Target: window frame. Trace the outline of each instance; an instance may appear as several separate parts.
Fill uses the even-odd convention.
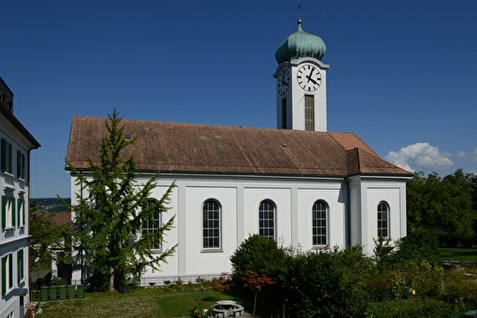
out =
[[[265,199],[260,202],[258,210],[258,230],[259,236],[266,238],[270,240],[272,239],[276,241],[277,239],[277,207],[274,201],[269,199]],[[268,217],[270,214],[270,209],[264,209],[264,204],[269,204],[272,208],[272,213],[273,219],[271,220],[273,227],[268,226],[268,227],[264,226],[264,222],[268,221],[268,225],[270,225],[270,218],[262,218],[264,215],[264,213],[268,213]],[[274,234],[264,233],[270,231],[271,228]]]
[[[286,129],[288,128],[287,103],[287,99],[288,98],[284,97],[281,102],[282,118],[282,129]]]
[[[17,213],[17,217],[18,217],[17,221],[18,227],[24,227],[26,224],[26,219],[25,221],[26,216],[25,209],[25,200],[23,196],[21,194],[20,196],[17,200],[17,207],[16,205]]]
[[[314,202],[312,208],[312,247],[319,248],[324,247],[329,245],[329,206],[325,200],[319,199]],[[319,229],[323,229],[323,225],[320,226],[314,222],[319,222],[318,214],[324,212],[324,230],[325,234],[323,235],[322,233],[318,234]],[[324,238],[324,244],[320,244],[320,238]],[[319,205],[323,205],[324,209],[317,209]],[[315,218],[315,213],[317,214]]]
[[[219,201],[215,199],[208,199],[203,202],[201,211],[202,215],[202,250],[207,251],[222,250],[222,207]],[[214,204],[217,209],[209,209],[209,204]],[[216,214],[217,218],[210,218],[210,213]],[[216,222],[216,226],[210,226],[211,222],[213,223]],[[210,235],[210,231],[212,231],[212,235]],[[214,233],[218,233],[217,235]]]
[[[15,228],[16,222],[16,218],[15,205],[16,201],[12,192],[8,191],[4,191],[4,193],[1,197],[1,229],[7,230]]]
[[[388,239],[390,238],[390,209],[389,204],[385,201],[381,201],[378,203],[377,210],[377,233],[378,237],[382,236],[383,238]],[[381,235],[383,231],[385,231],[385,235]],[[381,207],[385,207],[385,211],[381,209],[383,208]],[[385,219],[382,218],[384,213]],[[385,223],[384,227],[383,223]]]
[[[314,95],[305,94],[305,130],[308,131],[315,131],[315,112],[314,99]]]
[[[20,181],[24,181],[26,180],[25,175],[26,177],[26,157],[24,153],[23,153],[19,150],[17,150],[17,176]]]
[[[142,234],[145,234],[145,232],[151,233],[155,233],[163,226],[162,219],[162,213],[159,211],[154,210],[153,213],[153,217],[152,222],[155,224],[151,224],[149,220],[145,220],[142,225]],[[152,245],[151,249],[153,252],[160,253],[162,252],[162,242],[153,242]],[[149,199],[147,203],[148,205],[156,201],[156,199]],[[157,214],[158,218],[155,218]],[[156,224],[156,219],[157,221],[157,227]]]
[[[7,174],[13,176],[12,173],[12,159],[13,155],[12,154],[13,150],[12,146],[6,139],[2,138],[1,139],[1,162],[0,166],[1,170],[4,174]]]
[[[17,251],[17,284],[19,285],[23,282],[25,278],[24,271],[24,251],[25,250],[21,249]]]
[[[13,254],[11,253],[2,257],[1,266],[2,289],[1,294],[2,292],[2,297],[8,294],[12,289],[14,285],[13,284]]]

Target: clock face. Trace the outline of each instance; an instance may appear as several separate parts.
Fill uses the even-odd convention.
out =
[[[278,78],[278,87],[277,87],[279,95],[282,96],[286,95],[287,91],[288,92],[290,84],[290,71],[288,68],[285,68],[279,73]]]
[[[300,87],[304,90],[310,92],[317,90],[320,87],[322,79],[321,74],[319,70],[316,66],[312,64],[306,63],[300,67],[297,73],[297,81]]]

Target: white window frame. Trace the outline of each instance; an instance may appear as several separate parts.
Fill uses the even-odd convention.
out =
[[[209,251],[222,250],[222,207],[219,201],[215,199],[207,199],[202,205],[202,250]],[[215,205],[212,210],[210,205]]]
[[[271,239],[276,240],[277,238],[277,209],[276,205],[273,201],[269,199],[265,199],[260,202],[258,211],[259,229],[259,235],[268,239],[271,240]],[[273,232],[270,236],[270,229]],[[273,218],[270,218],[270,212]],[[266,203],[268,206],[264,206]]]
[[[320,199],[314,202],[312,208],[312,245],[315,247],[323,247],[329,245],[329,206],[326,201]],[[323,205],[324,209],[318,209],[319,205]],[[323,219],[323,212],[324,214],[324,227],[322,223]],[[323,243],[319,238],[324,238],[324,245]],[[317,233],[324,229],[324,233]],[[321,220],[321,224],[317,223]]]
[[[13,279],[13,254],[11,253],[6,255],[1,258],[1,269],[2,287],[1,285],[2,291],[1,290],[2,296],[8,295],[7,294],[14,288]]]
[[[13,177],[13,166],[12,162],[13,156],[13,150],[12,146],[6,139],[2,138],[1,141],[1,159],[0,157],[1,165],[1,169],[3,173],[9,176]]]
[[[386,239],[390,239],[390,209],[389,204],[385,201],[380,201],[377,207],[377,231],[378,237],[381,236]],[[385,207],[385,211],[384,212],[383,207]],[[385,232],[386,233],[382,234],[384,230]]]
[[[17,176],[20,181],[24,182],[26,178],[26,157],[24,153],[19,150],[17,150]]]
[[[15,199],[12,191],[4,191],[4,195],[3,193],[0,205],[1,203],[1,216],[2,226],[1,224],[2,229],[7,230],[11,230],[15,228],[16,221],[15,206]]]
[[[142,225],[142,231],[143,235],[146,232],[152,233],[156,233],[161,226],[162,228],[162,213],[159,212],[161,211],[153,211],[153,219],[151,223],[149,220],[144,221]],[[161,253],[162,251],[162,243],[160,242],[157,243],[153,242],[153,244],[151,248],[152,251],[156,253]],[[151,201],[155,201],[155,199],[151,199]],[[150,204],[150,202],[147,203]]]
[[[23,249],[21,249],[17,251],[17,281],[18,285],[19,285],[25,281],[25,253]]]
[[[19,195],[21,196],[17,199],[16,211],[17,209],[17,223],[20,228],[24,227],[26,223],[26,212],[25,207],[26,203],[24,198],[23,195]]]

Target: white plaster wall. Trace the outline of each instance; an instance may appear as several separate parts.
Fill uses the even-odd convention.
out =
[[[351,202],[351,211],[352,245],[359,244],[363,246],[365,252],[370,255],[372,254],[375,246],[374,239],[378,239],[377,228],[377,207],[380,201],[384,201],[388,203],[390,209],[389,232],[391,241],[395,241],[407,235],[406,226],[406,201],[405,180],[393,180],[364,178],[357,181],[355,180],[350,184]]]
[[[251,235],[259,232],[259,212],[258,214],[260,203],[264,200],[270,200],[275,204],[276,210],[276,228],[275,239],[279,242],[285,245],[291,244],[291,230],[290,226],[291,220],[291,210],[290,189],[275,188],[269,185],[264,184],[260,186],[258,184],[255,186],[247,186],[244,190],[244,210],[243,212],[245,220],[244,233],[246,238]]]
[[[349,185],[341,179],[322,179],[255,177],[218,177],[193,175],[185,176],[163,174],[152,194],[153,197],[160,198],[170,184],[176,179],[176,185],[171,196],[170,210],[163,216],[163,220],[176,214],[173,230],[167,233],[164,247],[179,244],[176,253],[161,265],[161,272],[148,269],[142,278],[175,277],[215,275],[225,271],[231,272],[230,257],[243,240],[258,232],[259,226],[258,212],[260,203],[264,200],[272,200],[277,207],[276,236],[280,245],[299,247],[305,251],[317,248],[312,246],[312,205],[318,200],[324,200],[329,206],[329,246],[347,247],[348,242],[364,245],[365,252],[372,253],[374,246],[373,238],[377,236],[376,208],[378,203],[384,200],[389,204],[391,212],[390,231],[392,239],[397,239],[405,235],[405,180],[365,179],[358,177],[351,180]],[[202,204],[209,199],[213,199],[219,202],[221,207],[221,248],[210,250],[202,249]],[[348,234],[348,222],[352,232]],[[139,181],[145,182],[146,178]]]
[[[346,207],[340,183],[318,185],[313,188],[302,188],[298,189],[298,233],[298,242],[304,250],[310,250],[318,246],[313,246],[312,237],[312,208],[314,203],[319,200],[325,201],[328,206],[328,228],[327,245],[331,247],[337,246],[342,247],[346,247],[346,228],[345,219]]]
[[[181,215],[185,215],[186,219],[186,234],[185,247],[187,251],[186,257],[180,260],[186,262],[185,273],[179,273],[185,275],[198,275],[206,273],[219,273],[225,271],[230,272],[230,256],[234,251],[237,245],[236,236],[237,223],[236,216],[236,188],[225,185],[221,187],[199,183],[186,186],[186,191],[185,196],[187,197],[185,211],[181,211]],[[202,211],[203,203],[210,199],[216,200],[220,204],[221,212],[221,249],[203,249],[202,232],[203,216]]]

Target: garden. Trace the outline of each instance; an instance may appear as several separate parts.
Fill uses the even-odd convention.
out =
[[[383,238],[377,239],[373,257],[365,255],[359,246],[344,249],[332,248],[316,251],[302,251],[278,245],[275,241],[269,241],[256,235],[251,236],[240,245],[231,258],[233,272],[209,281],[199,279],[195,282],[186,284],[180,280],[167,285],[142,288],[131,286],[129,293],[107,292],[89,292],[84,299],[68,299],[60,301],[41,302],[42,317],[110,317],[203,317],[207,314],[202,310],[221,300],[233,300],[244,307],[247,312],[261,318],[282,317],[469,317],[472,311],[477,310],[477,269],[473,263],[465,262],[447,263],[444,267],[439,254],[437,239],[431,231],[415,230],[393,246]]]

